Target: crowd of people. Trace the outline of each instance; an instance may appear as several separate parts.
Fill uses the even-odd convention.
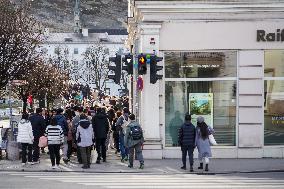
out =
[[[56,169],[60,167],[61,153],[63,162],[67,164],[73,155],[80,165],[81,163],[84,170],[90,168],[92,161],[91,153],[94,148],[98,154],[95,163],[99,164],[107,161],[107,150],[112,147],[117,155],[119,154],[122,162],[129,162],[128,167],[133,168],[134,152],[140,163],[139,169],[144,169],[144,161],[142,153],[142,147],[144,140],[142,128],[135,120],[135,115],[130,113],[129,109],[128,98],[123,98],[119,100],[115,97],[103,97],[98,101],[92,102],[85,100],[79,104],[72,99],[64,108],[53,109],[49,111],[41,108],[36,108],[35,113],[31,108],[28,113],[23,112],[22,118],[18,125],[18,132],[17,141],[21,144],[22,154],[22,165],[40,163],[40,153],[45,153],[45,147],[41,148],[44,138],[47,142],[48,152],[50,157],[52,169]]]

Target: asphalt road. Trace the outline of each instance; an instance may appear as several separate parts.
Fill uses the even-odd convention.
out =
[[[202,188],[206,189],[215,188],[221,189],[226,188],[279,188],[284,188],[284,172],[264,173],[242,174],[199,175],[193,174],[165,174],[161,175],[153,174],[141,174],[117,173],[113,174],[99,173],[78,173],[36,172],[0,172],[0,188],[3,189],[76,189],[109,189],[111,188],[116,189],[141,188],[145,189],[150,188],[163,189],[174,188],[172,189],[187,188]]]

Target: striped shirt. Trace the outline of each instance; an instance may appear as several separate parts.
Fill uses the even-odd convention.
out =
[[[48,125],[45,131],[45,136],[46,136],[48,140],[48,144],[60,144],[64,142],[64,136],[63,131],[60,125],[52,126],[53,125]]]

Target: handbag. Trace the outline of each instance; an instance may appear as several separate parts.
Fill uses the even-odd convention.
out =
[[[42,135],[39,139],[39,144],[38,145],[40,148],[45,147],[48,145],[48,141],[47,137],[43,136]]]
[[[215,145],[217,145],[217,143],[213,135],[214,134],[211,134],[208,136],[210,144],[214,146]]]

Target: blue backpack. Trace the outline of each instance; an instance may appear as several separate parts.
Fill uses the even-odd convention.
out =
[[[130,129],[130,135],[133,140],[138,140],[142,139],[143,135],[142,128],[140,126],[136,125],[135,126],[131,126]]]

